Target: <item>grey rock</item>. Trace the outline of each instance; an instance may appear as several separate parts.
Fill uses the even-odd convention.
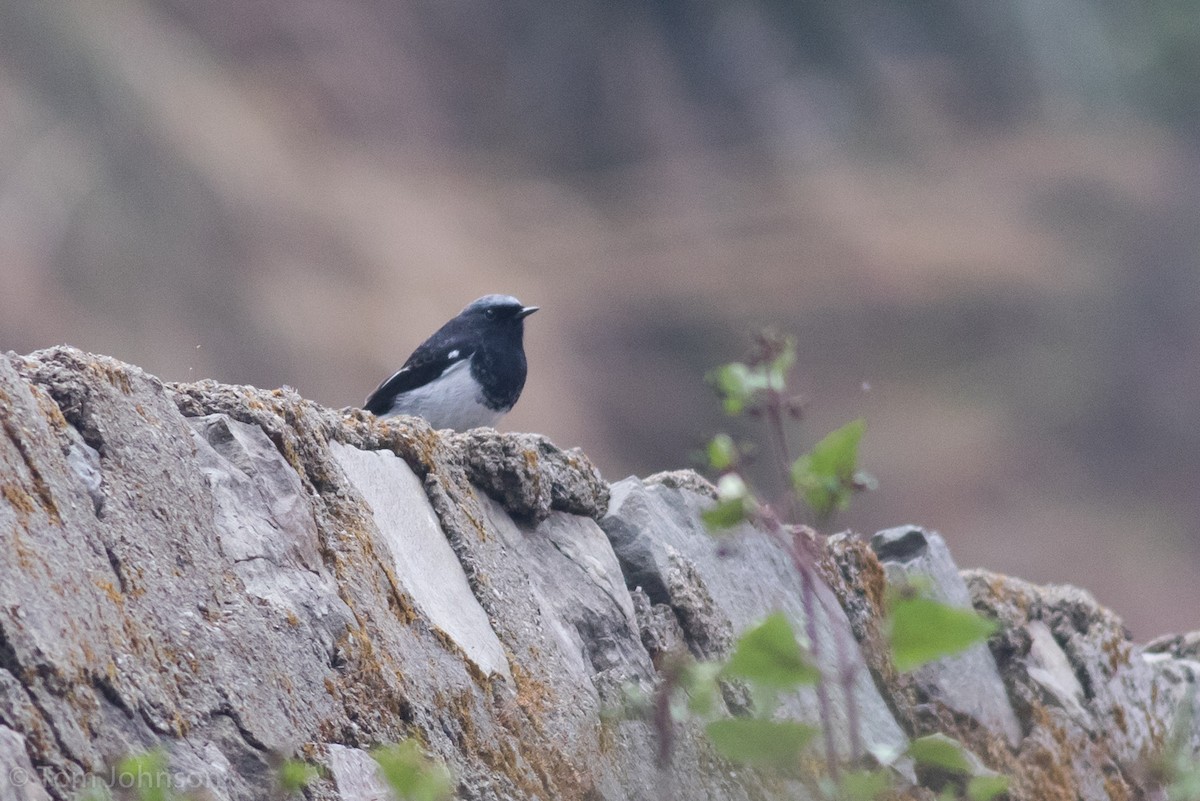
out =
[[[671,485],[660,480],[650,484],[631,478],[613,485],[609,513],[601,522],[620,561],[629,587],[640,587],[652,605],[666,605],[674,612],[689,648],[700,657],[726,656],[736,634],[776,610],[785,610],[802,636],[809,630],[803,603],[801,581],[789,555],[767,537],[746,526],[718,539],[708,535],[699,513],[713,502],[709,495],[681,488],[691,483],[674,478]],[[813,623],[820,652],[818,662],[826,676],[838,677],[847,666],[863,737],[868,746],[902,749],[908,741],[872,680],[845,615],[827,584],[816,582]],[[838,734],[837,746],[842,754],[849,752],[848,705],[838,681],[829,681],[831,716]],[[810,688],[785,703],[788,713],[802,720],[818,723],[816,698]],[[661,627],[661,623],[646,620],[642,627]]]
[[[663,471],[646,477],[643,481],[646,485],[653,485],[657,484],[672,489],[687,490],[714,499],[718,496],[714,485],[702,476],[693,470],[683,470]]]
[[[1043,623],[1037,620],[1028,622],[1026,629],[1031,637],[1026,668],[1029,679],[1042,687],[1048,702],[1056,704],[1079,723],[1086,725],[1087,713],[1083,706],[1084,692],[1065,653],[1054,638],[1049,628]]]
[[[1011,746],[1017,746],[1023,734],[992,655],[985,644],[978,644],[963,652],[921,667],[912,672],[912,677],[925,695],[935,698],[953,711],[971,718],[989,730],[1002,734]],[[941,536],[914,526],[904,526],[877,532],[869,542],[885,569],[889,583],[902,585],[921,579],[929,580],[928,591],[931,597],[948,605],[971,609],[970,594]]]
[[[1200,630],[1188,633],[1163,635],[1147,643],[1144,648],[1145,653],[1166,653],[1178,658],[1200,660]]]
[[[102,490],[102,476],[100,468],[100,454],[80,438],[68,448],[66,455],[67,463],[71,469],[81,481],[93,503],[94,512],[98,515],[102,513],[104,502],[104,494]]]
[[[328,747],[328,767],[339,794],[340,801],[393,801],[394,797],[379,774],[378,766],[366,751],[356,748],[351,748],[331,743]]]
[[[390,559],[385,565],[389,578],[395,581],[394,591],[398,603],[411,602],[415,609],[405,614],[418,613],[450,638],[484,675],[499,674],[511,678],[503,646],[492,629],[486,613],[476,600],[461,565],[448,543],[420,482],[405,462],[391,452],[363,450],[333,442],[330,447],[336,460],[371,509],[374,521]]]
[[[964,571],[975,605],[1000,621],[1001,633],[991,641],[1005,682],[1029,730],[1015,758],[1029,786],[1052,786],[1083,799],[1101,801],[1117,794],[1137,798],[1155,789],[1145,784],[1148,760],[1158,753],[1179,719],[1182,705],[1200,700],[1200,663],[1159,652],[1150,653],[1130,642],[1119,618],[1101,606],[1085,591],[1069,586],[1036,586],[1024,581],[979,570]],[[1200,729],[1193,720],[1183,738],[1200,758]]]
[[[544,437],[534,434],[502,434],[490,428],[481,428],[451,435],[447,444],[461,459],[470,481],[496,499],[514,516],[541,522],[554,510],[598,519],[608,507],[609,490],[598,471],[580,450],[561,450]]]
[[[232,563],[232,572],[239,577],[247,594],[276,610],[292,626],[305,628],[322,659],[332,661],[338,642],[353,627],[353,613],[338,595],[336,581],[324,567],[319,536],[311,502],[298,477],[260,429],[219,414],[187,420],[193,431],[196,465],[200,468],[212,494],[214,521],[221,556]]]
[[[481,431],[446,436],[419,422],[324,409],[287,389],[267,390],[207,383],[168,385],[132,366],[65,347],[0,359],[0,550],[0,725],[0,797],[66,801],[85,773],[100,777],[125,755],[164,747],[176,787],[197,787],[212,801],[269,798],[281,759],[302,756],[330,769],[305,791],[311,801],[357,801],[381,797],[371,747],[414,737],[455,772],[458,797],[476,800],[806,799],[806,786],[726,764],[694,721],[677,724],[670,763],[655,765],[659,736],[645,718],[620,713],[631,686],[652,694],[661,684],[660,664],[682,648],[707,659],[727,655],[740,631],[774,609],[787,611],[804,638],[812,631],[826,675],[846,675],[867,743],[896,751],[907,741],[891,710],[909,725],[927,707],[970,709],[955,681],[993,691],[978,677],[930,676],[919,693],[889,670],[878,641],[883,569],[861,543],[806,534],[803,542],[816,556],[809,617],[789,551],[747,527],[717,541],[706,534],[699,515],[712,501],[711,484],[684,470],[608,488],[582,453],[560,450],[541,437]],[[1013,800],[1053,797],[1047,787],[1084,799],[1103,798],[1107,789],[1147,798],[1138,768],[1182,718],[1176,710],[1195,697],[1200,664],[1187,637],[1143,649],[1128,643],[1118,619],[1079,590],[1035,587],[1012,578],[966,573],[972,602],[1002,623],[989,645],[1027,734],[1013,750],[1003,720],[957,731],[989,766],[1014,774]],[[932,564],[928,537],[904,533],[884,553],[936,574],[947,595],[965,603],[947,554]],[[827,685],[838,751],[846,752],[849,705],[837,679]],[[818,705],[811,690],[785,700],[784,714],[814,722]],[[749,696],[731,684],[722,695],[730,712],[745,714]],[[39,782],[16,788],[17,771],[35,771]],[[1183,739],[1200,752],[1196,723]]]
[[[679,653],[687,649],[686,638],[678,619],[669,605],[652,603],[642,587],[636,587],[630,592],[634,603],[635,616],[638,622],[641,640],[649,655],[656,664],[664,657],[670,654]]]
[[[55,774],[51,771],[37,771],[28,757],[26,739],[18,732],[0,724],[0,797],[8,801],[50,801],[50,796],[43,787],[43,781],[54,784]],[[65,782],[65,789],[72,789],[75,776],[68,776],[72,781]]]

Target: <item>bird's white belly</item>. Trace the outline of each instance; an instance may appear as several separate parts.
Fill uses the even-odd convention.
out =
[[[470,374],[469,359],[465,359],[451,366],[440,376],[424,386],[399,395],[385,416],[402,414],[423,417],[435,429],[449,428],[460,431],[483,426],[494,426],[505,413],[490,409],[482,402],[478,384]]]

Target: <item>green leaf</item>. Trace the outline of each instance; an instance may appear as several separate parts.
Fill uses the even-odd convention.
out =
[[[740,414],[752,398],[760,391],[767,387],[768,380],[763,369],[754,369],[742,363],[730,363],[710,372],[707,378],[713,384],[722,400],[725,412],[732,416]]]
[[[712,507],[701,512],[701,518],[707,528],[712,531],[717,531],[734,527],[745,521],[746,517],[746,505],[744,499],[731,499],[724,501],[720,501]]]
[[[782,392],[786,390],[788,376],[796,360],[796,341],[794,337],[788,336],[783,340],[781,349],[778,355],[771,361],[766,370],[766,382],[768,387],[777,392]]]
[[[1200,765],[1191,746],[1191,733],[1196,712],[1195,701],[1185,696],[1179,704],[1171,730],[1161,752],[1152,762],[1152,768],[1164,777],[1168,801],[1200,801]]]
[[[453,781],[447,769],[441,764],[426,757],[415,740],[410,739],[401,743],[376,749],[372,752],[372,756],[380,767],[384,780],[397,796],[404,801],[438,801],[449,798],[454,786]]]
[[[706,728],[709,739],[723,756],[733,761],[764,766],[787,766],[795,763],[801,751],[818,731],[811,726],[789,721],[775,721],[752,718],[732,718],[712,722]]]
[[[720,662],[694,662],[685,670],[680,682],[680,686],[688,696],[688,712],[699,715],[706,715],[712,712],[715,707],[719,689],[717,679],[724,666]]]
[[[801,685],[814,684],[821,676],[798,643],[788,618],[781,612],[775,612],[766,618],[763,622],[743,633],[737,642],[735,650],[725,668],[725,672],[771,688],[788,689]]]
[[[1009,780],[1006,776],[997,775],[975,776],[967,784],[967,796],[970,801],[988,801],[1007,791],[1009,784]]]
[[[841,778],[841,785],[842,797],[847,801],[872,801],[891,788],[892,784],[891,774],[885,769],[852,771],[844,773]]]
[[[973,611],[950,606],[925,597],[915,596],[894,599],[891,604],[888,629],[894,664],[899,671],[906,672],[926,663],[963,650],[985,639],[995,631],[995,624],[981,617]]]
[[[145,753],[128,756],[116,765],[117,781],[121,787],[135,788],[139,801],[170,801],[174,795],[172,791],[173,779],[168,769],[166,753],[159,748]]]
[[[960,743],[945,735],[935,734],[915,739],[909,744],[908,752],[918,765],[936,768],[948,773],[964,776],[971,775],[973,771]]]
[[[279,767],[277,778],[279,786],[283,793],[290,795],[297,794],[319,775],[318,769],[313,765],[299,760],[289,759]]]
[[[717,434],[709,444],[707,450],[709,465],[715,471],[722,472],[731,469],[738,461],[738,451],[733,439],[727,434]]]
[[[1193,768],[1176,777],[1167,789],[1167,798],[1171,801],[1200,801],[1200,768]]]
[[[745,521],[750,509],[750,499],[749,490],[741,476],[730,473],[722,476],[717,483],[718,500],[716,504],[701,513],[702,519],[708,529],[716,531],[733,527]]]
[[[810,452],[798,458],[791,467],[791,477],[794,490],[818,516],[825,517],[836,511],[846,508],[855,489],[856,470],[858,445],[865,430],[865,420],[859,418],[832,432],[816,444]]]

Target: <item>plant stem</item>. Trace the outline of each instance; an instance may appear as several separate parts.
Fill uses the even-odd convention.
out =
[[[787,499],[788,522],[799,522],[799,510],[795,493],[791,485],[791,458],[787,440],[783,417],[783,396],[781,392],[771,389],[767,394],[766,415],[770,431],[770,437],[774,443],[774,451],[779,463],[780,474],[783,478]]]
[[[850,752],[850,764],[857,765],[862,757],[863,748],[859,710],[854,688],[857,666],[851,659],[847,648],[846,631],[834,624],[832,628],[838,666],[838,682],[843,694],[847,720],[847,736]],[[805,557],[803,564],[793,556],[796,567],[804,581],[803,590],[807,593],[817,580],[815,569],[815,556],[797,528],[791,533],[795,544],[793,549]],[[815,605],[820,606],[831,620],[833,614],[828,608],[825,600],[816,595]],[[816,646],[815,633],[810,625],[809,638],[814,643],[813,654],[815,661],[818,653]]]
[[[806,631],[813,661],[818,667],[819,678],[816,685],[816,689],[825,745],[827,767],[831,780],[838,784],[840,780],[840,770],[834,735],[830,703],[824,673],[820,668],[821,651],[816,618],[818,603],[815,583],[816,579],[808,559],[807,548],[799,542],[799,532],[792,532],[792,546],[793,558],[799,572],[802,584],[802,603],[806,619]]]
[[[830,778],[836,783],[840,781],[840,774],[830,702],[824,671],[821,667],[821,646],[818,635],[817,612],[820,601],[816,593],[816,575],[812,567],[814,559],[796,526],[784,526],[770,509],[762,519],[769,532],[788,552],[801,580],[801,602],[805,618],[805,627],[810,653],[818,675],[815,687],[825,747],[827,768]]]
[[[858,706],[854,691],[855,680],[857,673],[857,665],[852,662],[847,651],[844,631],[837,627],[835,637],[839,667],[839,676],[846,706],[851,765],[858,765],[862,757],[862,740]]]

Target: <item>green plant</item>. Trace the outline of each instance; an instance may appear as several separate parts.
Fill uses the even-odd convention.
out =
[[[140,801],[190,801],[194,796],[176,789],[177,778],[169,771],[167,754],[161,747],[152,750],[124,757],[112,766],[106,783],[94,776],[76,795],[76,801],[111,801],[115,798],[122,799],[131,798]]]
[[[945,656],[960,652],[985,639],[995,631],[995,624],[970,610],[946,605],[923,594],[918,587],[908,586],[889,593],[887,601],[888,613],[886,629],[893,662],[898,671],[905,672]]]
[[[844,634],[822,643],[816,624],[824,602],[816,590],[819,535],[799,524],[801,505],[820,524],[848,506],[855,493],[874,487],[874,480],[858,468],[858,448],[866,427],[863,419],[854,420],[819,440],[808,453],[792,459],[785,424],[802,418],[803,402],[788,389],[796,360],[795,339],[763,333],[748,361],[724,365],[708,375],[728,415],[751,415],[764,420],[777,467],[787,480],[788,493],[781,501],[770,503],[755,492],[744,470],[746,453],[728,433],[715,435],[706,448],[707,463],[717,475],[717,500],[703,515],[704,523],[718,537],[747,522],[781,545],[790,556],[801,582],[801,599],[806,625],[802,644],[786,615],[777,611],[741,634],[725,662],[698,662],[682,656],[662,666],[663,681],[652,706],[660,743],[659,762],[669,759],[675,722],[688,715],[701,717],[712,745],[729,760],[800,774],[797,769],[812,740],[822,735],[827,773],[814,788],[828,798],[849,801],[873,801],[893,787],[888,765],[901,754],[886,754],[863,743],[854,692],[858,667]],[[920,593],[919,588],[906,588],[889,596],[886,627],[893,662],[901,672],[980,643],[994,627],[971,611],[949,607]],[[987,801],[1007,788],[1007,780],[970,764],[960,745],[947,738],[914,741],[907,756],[920,766],[941,760],[939,768],[955,777],[944,792],[962,792],[971,801]],[[814,687],[820,728],[777,717],[779,696],[806,686]],[[748,717],[724,717],[714,714],[720,681],[744,684],[752,700]],[[849,761],[843,764],[838,757],[828,687],[836,681],[845,700]],[[835,665],[829,677],[820,666],[828,662]],[[864,759],[869,752],[874,758],[874,768]],[[832,647],[832,660],[822,657]]]
[[[854,493],[874,487],[874,479],[857,467],[858,445],[865,431],[865,420],[857,419],[834,431],[815,444],[811,450],[792,460],[786,422],[802,420],[805,403],[801,396],[791,391],[792,374],[796,361],[796,342],[794,338],[767,331],[757,336],[754,349],[747,361],[726,364],[710,372],[707,378],[721,399],[724,410],[730,416],[748,415],[765,420],[772,452],[781,475],[786,476],[792,492],[783,505],[790,517],[796,517],[796,501],[804,502],[817,522],[828,522],[834,514],[847,508]],[[729,434],[718,434],[709,444],[707,451],[709,467],[721,475],[741,475],[743,454]]]
[[[906,753],[912,758],[919,772],[936,779],[941,788],[941,797],[948,801],[965,796],[968,801],[988,801],[1007,790],[1008,786],[1007,778],[985,768],[954,739],[942,734],[934,734],[915,739],[910,743]]]
[[[287,759],[280,764],[276,771],[276,780],[279,790],[285,797],[299,794],[314,780],[320,775],[320,769],[316,766],[304,761],[293,759]]]
[[[129,755],[113,765],[108,776],[92,776],[74,797],[75,801],[123,801],[130,798],[139,801],[192,801],[204,795],[176,790],[178,779],[169,771],[166,751],[160,748],[146,752]],[[444,765],[426,756],[416,740],[410,739],[400,743],[375,749],[371,754],[378,765],[381,777],[398,801],[442,801],[451,797],[454,787],[453,778]],[[320,767],[301,760],[280,757],[270,761],[274,768],[276,792],[272,797],[293,797],[303,793],[304,789],[322,773]]]
[[[444,765],[427,757],[416,739],[409,739],[400,743],[375,749],[371,754],[379,766],[384,781],[400,801],[438,801],[449,798],[454,788],[454,781]]]
[[[1200,801],[1200,755],[1193,750],[1190,735],[1196,710],[1196,701],[1186,696],[1180,703],[1172,728],[1159,752],[1148,764],[1148,773],[1153,784],[1160,788],[1168,801]]]

